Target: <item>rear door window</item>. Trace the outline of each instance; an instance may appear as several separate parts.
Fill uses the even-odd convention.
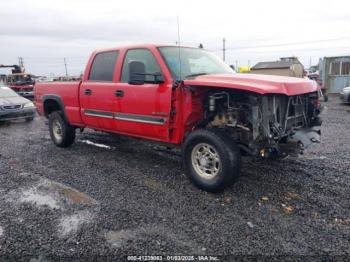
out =
[[[116,63],[117,59],[118,59],[119,53],[118,51],[112,51],[108,52],[98,53],[95,57],[91,67],[90,75],[89,76],[89,80],[96,81],[106,81],[110,82],[113,80],[113,76]]]

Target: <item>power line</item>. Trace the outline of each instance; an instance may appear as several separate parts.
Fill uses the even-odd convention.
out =
[[[225,49],[228,50],[235,50],[250,49],[263,48],[272,47],[287,46],[304,44],[308,44],[326,42],[337,41],[341,40],[345,40],[350,39],[350,37],[345,37],[341,38],[325,39],[324,39],[308,41],[298,42],[283,43],[264,45],[247,46],[243,46],[231,47]],[[213,50],[216,51],[221,51],[219,50]]]

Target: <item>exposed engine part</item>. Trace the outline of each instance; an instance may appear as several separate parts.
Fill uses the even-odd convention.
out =
[[[232,104],[229,92],[222,92],[212,93],[209,97],[208,106],[209,104],[209,112],[214,115],[213,120],[209,123],[209,127],[234,127],[241,128],[247,131],[250,131],[249,127],[246,127],[242,121],[240,124],[239,120],[245,118],[245,113],[243,109],[244,107],[244,103],[237,102],[237,104]]]
[[[213,96],[209,96],[209,110],[210,112],[214,112],[215,110],[215,102],[216,104],[215,100],[215,97]]]
[[[236,126],[237,122],[237,121],[236,117],[232,114],[228,113],[220,113],[222,114],[217,114],[214,119],[210,124],[211,126],[216,127],[220,127],[229,126],[233,127]]]

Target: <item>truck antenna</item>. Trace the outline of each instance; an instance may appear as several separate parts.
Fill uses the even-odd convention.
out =
[[[179,16],[177,16],[177,24],[178,42],[177,40],[178,46],[178,51],[179,67],[179,80],[182,81],[182,77],[181,62],[181,50],[180,45],[181,47],[180,36],[180,29],[179,20]]]

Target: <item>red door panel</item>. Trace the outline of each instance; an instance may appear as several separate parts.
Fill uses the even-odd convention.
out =
[[[115,130],[114,114],[112,113],[117,110],[116,105],[117,107],[116,101],[117,102],[115,94],[116,87],[116,83],[100,82],[92,82],[88,81],[82,83],[80,90],[81,115],[84,122],[88,126],[111,131]]]
[[[115,115],[116,127],[118,132],[125,133],[136,136],[145,137],[157,140],[166,141],[168,140],[169,119],[171,107],[171,86],[164,84],[129,85],[128,83],[118,83],[116,85],[118,90],[123,91],[123,96],[118,98],[118,110]]]

